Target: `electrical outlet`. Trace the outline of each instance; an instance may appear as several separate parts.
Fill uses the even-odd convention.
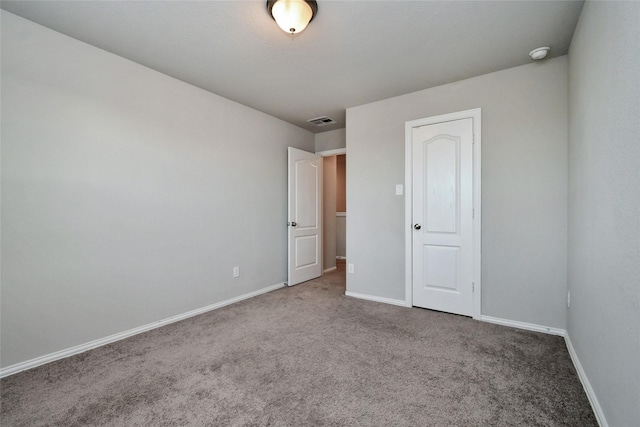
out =
[[[570,291],[568,291],[567,294],[567,307],[570,308],[571,299],[570,295]]]
[[[233,277],[235,278],[239,277],[240,273],[239,268],[239,266],[235,266],[234,268],[233,266]]]
[[[350,273],[354,273],[354,264],[350,263],[348,265],[348,272]]]

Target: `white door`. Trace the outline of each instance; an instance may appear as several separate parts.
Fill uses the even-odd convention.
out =
[[[473,117],[415,127],[412,130],[412,189],[412,218],[413,222],[412,239],[412,261],[413,305],[472,317],[474,306],[473,291],[474,269],[473,231],[473,194],[474,188],[473,175]]]
[[[288,152],[288,283],[289,287],[322,275],[322,246],[321,242],[322,230],[321,226],[322,222],[322,156],[289,147]]]

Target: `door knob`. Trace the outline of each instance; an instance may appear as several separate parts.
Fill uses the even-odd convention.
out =
[[[415,224],[414,227],[416,230],[420,230],[421,229],[421,225],[419,224]]]
[[[295,222],[291,222],[291,226],[295,227],[296,225],[297,227],[297,223]]]

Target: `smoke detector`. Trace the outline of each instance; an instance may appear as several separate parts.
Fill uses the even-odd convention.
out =
[[[550,47],[540,47],[533,50],[529,53],[529,56],[534,60],[541,60],[545,58],[549,52],[550,51]]]

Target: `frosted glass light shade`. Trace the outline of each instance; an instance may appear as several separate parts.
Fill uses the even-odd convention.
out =
[[[287,33],[295,34],[304,30],[313,17],[313,10],[309,3],[303,0],[276,0],[271,9],[271,14],[280,28]]]

